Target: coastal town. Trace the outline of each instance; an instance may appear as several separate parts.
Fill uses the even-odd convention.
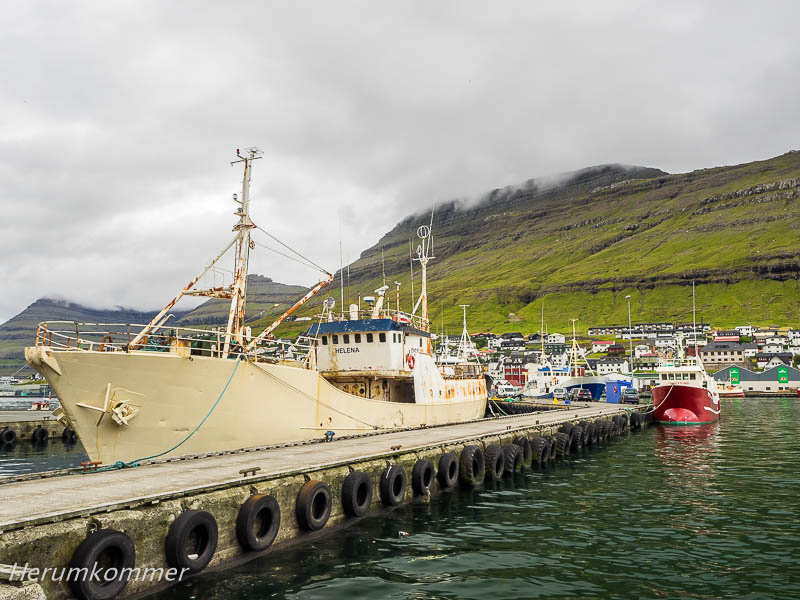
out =
[[[704,367],[718,382],[738,385],[745,395],[796,395],[800,384],[800,328],[787,326],[762,327],[750,325],[741,325],[729,329],[713,328],[710,324],[698,323],[695,327],[690,323],[649,322],[629,326],[605,325],[588,327],[588,335],[576,338],[577,352],[571,352],[572,340],[566,334],[537,332],[527,335],[517,332],[498,334],[484,332],[471,335],[478,355],[482,358],[493,381],[514,386],[521,393],[535,371],[546,362],[554,368],[568,368],[571,360],[598,376],[625,377],[638,391],[646,393],[655,382],[656,368],[679,356],[698,356]],[[455,345],[460,338],[445,335],[445,343]]]

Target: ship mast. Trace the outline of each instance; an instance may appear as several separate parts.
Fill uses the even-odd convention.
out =
[[[420,225],[417,230],[417,235],[420,239],[420,243],[416,248],[417,258],[421,266],[421,293],[412,311],[413,316],[417,311],[421,304],[421,316],[425,327],[427,330],[429,317],[428,312],[427,283],[427,265],[429,261],[435,257],[431,255],[432,229],[432,225],[435,207],[431,213],[430,225]]]
[[[233,200],[241,206],[233,213],[239,217],[239,222],[232,228],[236,235],[153,319],[135,337],[128,346],[133,349],[143,343],[147,344],[147,336],[156,331],[171,317],[169,311],[183,296],[195,296],[231,299],[231,305],[222,355],[228,356],[232,337],[240,344],[243,344],[247,274],[249,251],[254,245],[250,238],[250,230],[255,227],[249,216],[249,196],[251,165],[252,161],[261,158],[259,148],[252,147],[245,150],[245,156],[237,149],[237,156],[240,160],[235,161],[230,164],[245,163],[241,201],[234,193]],[[234,269],[234,281],[232,285],[201,289],[194,287],[234,245],[236,249]]]
[[[242,184],[242,196],[240,200],[235,199],[241,206],[233,213],[239,217],[239,222],[233,227],[233,231],[237,233],[236,242],[236,253],[234,267],[234,280],[230,307],[223,350],[223,355],[228,356],[232,339],[241,346],[244,342],[244,330],[249,251],[254,245],[251,241],[250,232],[255,226],[249,216],[249,197],[252,166],[252,161],[260,158],[261,151],[253,147],[245,150],[245,155],[241,154],[237,148],[237,157],[241,160],[233,161],[231,165],[244,162],[244,174]]]

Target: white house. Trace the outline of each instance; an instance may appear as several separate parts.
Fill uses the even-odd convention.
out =
[[[563,334],[555,333],[550,333],[552,334],[547,334],[545,339],[545,343],[559,344],[563,344],[567,341]]]
[[[743,326],[738,326],[734,328],[739,334],[741,336],[752,337],[754,332],[754,327],[751,325],[747,325]]]
[[[598,340],[592,342],[591,353],[599,353],[606,352],[610,346],[614,344],[614,341]]]
[[[637,358],[641,358],[642,356],[651,354],[651,349],[649,345],[645,344],[642,344],[634,346],[634,356]]]
[[[761,352],[766,354],[779,353],[785,352],[786,349],[783,343],[765,343],[761,348]]]
[[[620,358],[606,358],[598,360],[596,365],[597,375],[605,375],[613,373],[617,373],[628,374],[630,371],[627,360]]]

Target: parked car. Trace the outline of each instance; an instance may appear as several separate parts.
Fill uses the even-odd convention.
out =
[[[625,404],[639,404],[639,393],[635,388],[627,387],[622,390],[620,397],[620,400]]]
[[[521,393],[520,389],[515,386],[511,384],[506,383],[504,384],[498,384],[495,391],[498,398],[516,398],[521,397]]]
[[[570,401],[574,401],[587,402],[592,400],[592,396],[590,390],[583,388],[573,388],[569,390],[569,395]]]
[[[567,397],[567,391],[565,388],[561,387],[557,387],[553,388],[553,395],[554,399],[561,400],[565,400]]]

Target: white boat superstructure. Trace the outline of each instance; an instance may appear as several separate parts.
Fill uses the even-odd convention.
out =
[[[274,340],[271,333],[292,313],[334,279],[330,273],[262,333],[253,337],[244,322],[249,251],[255,247],[250,232],[259,228],[249,217],[249,192],[253,160],[260,158],[257,148],[236,154],[244,169],[241,198],[234,197],[237,207],[234,239],[146,325],[45,322],[38,327],[35,345],[26,349],[26,360],[46,378],[61,401],[60,420],[75,430],[91,459],[106,464],[137,461],[156,457],[211,452],[383,430],[467,421],[483,417],[487,399],[486,386],[479,363],[467,361],[439,366],[433,358],[429,332],[426,269],[430,256],[431,227],[423,225],[418,230],[417,260],[421,267],[421,293],[411,313],[383,308],[386,286],[376,291],[378,297],[370,311],[362,312],[358,304],[337,316],[332,312],[333,298],[326,298],[320,320],[290,345]],[[171,308],[184,296],[205,296],[232,301],[225,329],[168,327]],[[234,252],[233,280],[229,286],[195,287],[231,248]]]

